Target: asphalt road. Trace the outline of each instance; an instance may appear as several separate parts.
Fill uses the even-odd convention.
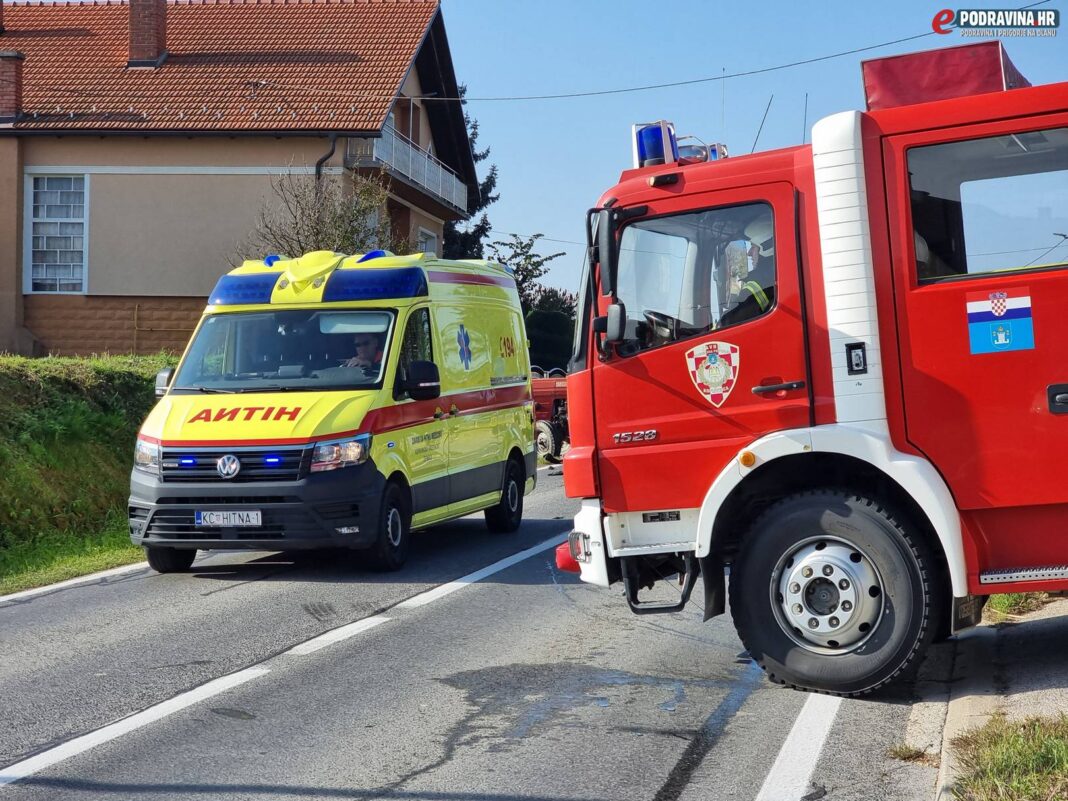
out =
[[[679,615],[635,617],[616,592],[593,589],[556,570],[548,546],[474,583],[449,583],[542,543],[561,540],[576,505],[563,497],[560,477],[543,471],[518,535],[490,535],[476,516],[416,536],[409,565],[400,574],[371,574],[331,556],[294,558],[273,554],[216,553],[199,559],[189,574],[162,576],[143,570],[0,604],[0,799],[338,799],[385,798],[434,800],[696,799],[930,799],[937,768],[890,758],[888,749],[905,741],[916,686],[870,700],[839,701],[771,686],[743,652],[727,616],[702,624],[700,597]],[[4,786],[3,781],[21,764],[21,778]]]

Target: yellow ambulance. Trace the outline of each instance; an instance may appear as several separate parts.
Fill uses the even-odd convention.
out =
[[[144,422],[137,439],[129,503],[130,539],[144,548],[150,565],[160,573],[188,570],[198,549],[286,550],[331,547],[365,550],[371,564],[394,571],[406,561],[411,531],[482,510],[492,531],[511,532],[520,527],[524,495],[534,490],[536,471],[527,339],[512,271],[491,262],[441,260],[425,254],[397,256],[381,251],[352,256],[322,250],[292,259],[274,257],[246,262],[221,278],[178,366],[161,371],[155,383],[160,400]]]

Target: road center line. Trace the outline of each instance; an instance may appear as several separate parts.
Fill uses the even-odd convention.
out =
[[[198,687],[89,733],[81,736],[0,770],[0,786],[9,784],[138,729],[197,703],[269,673],[271,669],[264,667],[252,667],[208,682]]]
[[[301,643],[282,653],[282,655],[302,656],[312,653],[332,644],[349,638],[361,632],[365,631],[391,619],[384,616],[372,616],[328,631],[323,634]]]
[[[565,540],[557,536],[453,581],[412,597],[398,604],[393,608],[404,609],[410,609],[424,606],[474,583],[514,565],[536,554],[555,547]],[[560,534],[565,535],[567,531]]]
[[[799,801],[807,792],[808,785],[842,701],[842,697],[812,694],[803,706],[758,794],[755,801]]]

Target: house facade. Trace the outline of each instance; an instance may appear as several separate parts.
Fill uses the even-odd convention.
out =
[[[0,337],[0,350],[24,354],[158,351],[183,348],[211,289],[246,241],[278,175],[348,177],[354,172],[383,172],[389,180],[388,211],[395,231],[422,250],[440,252],[444,222],[465,218],[477,181],[440,8],[427,0],[301,0],[279,3],[242,1],[13,4],[0,2]]]

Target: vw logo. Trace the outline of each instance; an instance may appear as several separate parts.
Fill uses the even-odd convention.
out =
[[[241,468],[240,460],[235,456],[230,453],[219,458],[216,465],[217,471],[222,478],[227,479],[231,479],[237,476]]]

